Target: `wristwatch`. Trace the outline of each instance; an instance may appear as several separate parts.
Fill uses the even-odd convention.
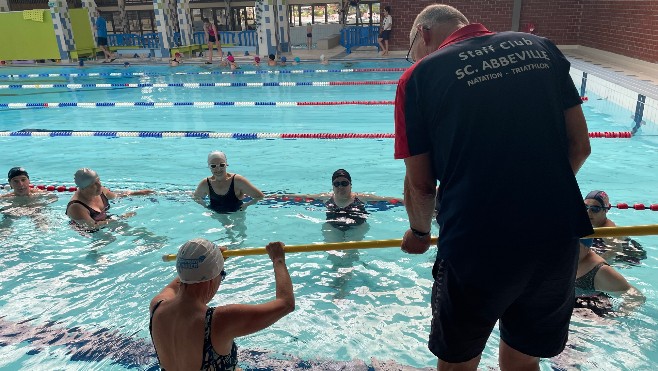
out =
[[[412,227],[410,227],[410,229],[415,236],[419,238],[422,238],[429,235],[430,233],[430,231],[426,232],[422,232],[417,230]]]

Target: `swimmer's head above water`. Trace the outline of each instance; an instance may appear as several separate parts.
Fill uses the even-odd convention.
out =
[[[77,187],[81,189],[86,188],[96,182],[98,178],[98,174],[94,170],[87,168],[84,168],[77,170],[74,176],[74,181]]]
[[[223,270],[224,264],[224,259],[220,248],[212,242],[205,239],[198,238],[187,241],[179,249],[176,261],[176,267],[181,283],[191,284],[209,281],[220,275]]]

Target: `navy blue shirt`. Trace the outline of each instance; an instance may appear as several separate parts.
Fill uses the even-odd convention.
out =
[[[546,39],[529,34],[512,32],[492,33],[479,24],[471,24],[453,33],[439,50],[422,59],[403,74],[398,85],[395,112],[396,129],[395,157],[399,159],[426,153],[430,153],[435,178],[440,182],[439,196],[441,207],[439,215],[441,255],[449,255],[454,244],[482,242],[483,237],[501,238],[516,241],[539,237],[545,241],[563,241],[592,233],[592,228],[583,205],[579,188],[569,162],[564,110],[582,103],[569,74],[570,64],[556,47]]]
[[[106,20],[101,16],[100,16],[96,19],[97,37],[107,37],[107,31]]]

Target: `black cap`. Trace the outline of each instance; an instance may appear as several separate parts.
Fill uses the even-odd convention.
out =
[[[14,167],[10,169],[8,173],[8,181],[11,181],[11,179],[17,176],[23,175],[29,178],[29,176],[27,172],[24,168],[20,167]]]
[[[336,179],[337,178],[342,177],[347,178],[351,183],[351,177],[349,173],[345,170],[343,169],[339,169],[335,171],[332,176],[332,181]]]

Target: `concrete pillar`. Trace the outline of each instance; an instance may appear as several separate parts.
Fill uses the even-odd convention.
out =
[[[180,36],[181,37],[180,42],[184,45],[189,45],[193,44],[193,31],[191,13],[189,5],[189,0],[177,0],[177,9],[178,21]]]
[[[175,5],[176,0],[154,0],[153,4],[157,29],[160,36],[160,48],[163,58],[170,56],[169,49],[176,46],[174,38],[175,21],[175,14],[172,10]],[[172,6],[172,1],[174,5]]]
[[[257,32],[258,36],[258,53],[262,55],[283,53],[290,52],[290,45],[288,16],[287,12],[288,8],[285,0],[260,0],[256,2],[258,22]]]
[[[126,7],[125,0],[118,0],[117,4],[119,9],[120,17],[119,23],[121,28],[121,32],[124,33],[130,33],[130,29],[126,12]]]
[[[10,9],[9,6],[8,0],[0,0],[0,12],[9,12]]]
[[[66,0],[52,0],[48,2],[53,23],[61,61],[69,61],[69,52],[75,50],[75,44],[70,20],[68,10],[68,5]]]

